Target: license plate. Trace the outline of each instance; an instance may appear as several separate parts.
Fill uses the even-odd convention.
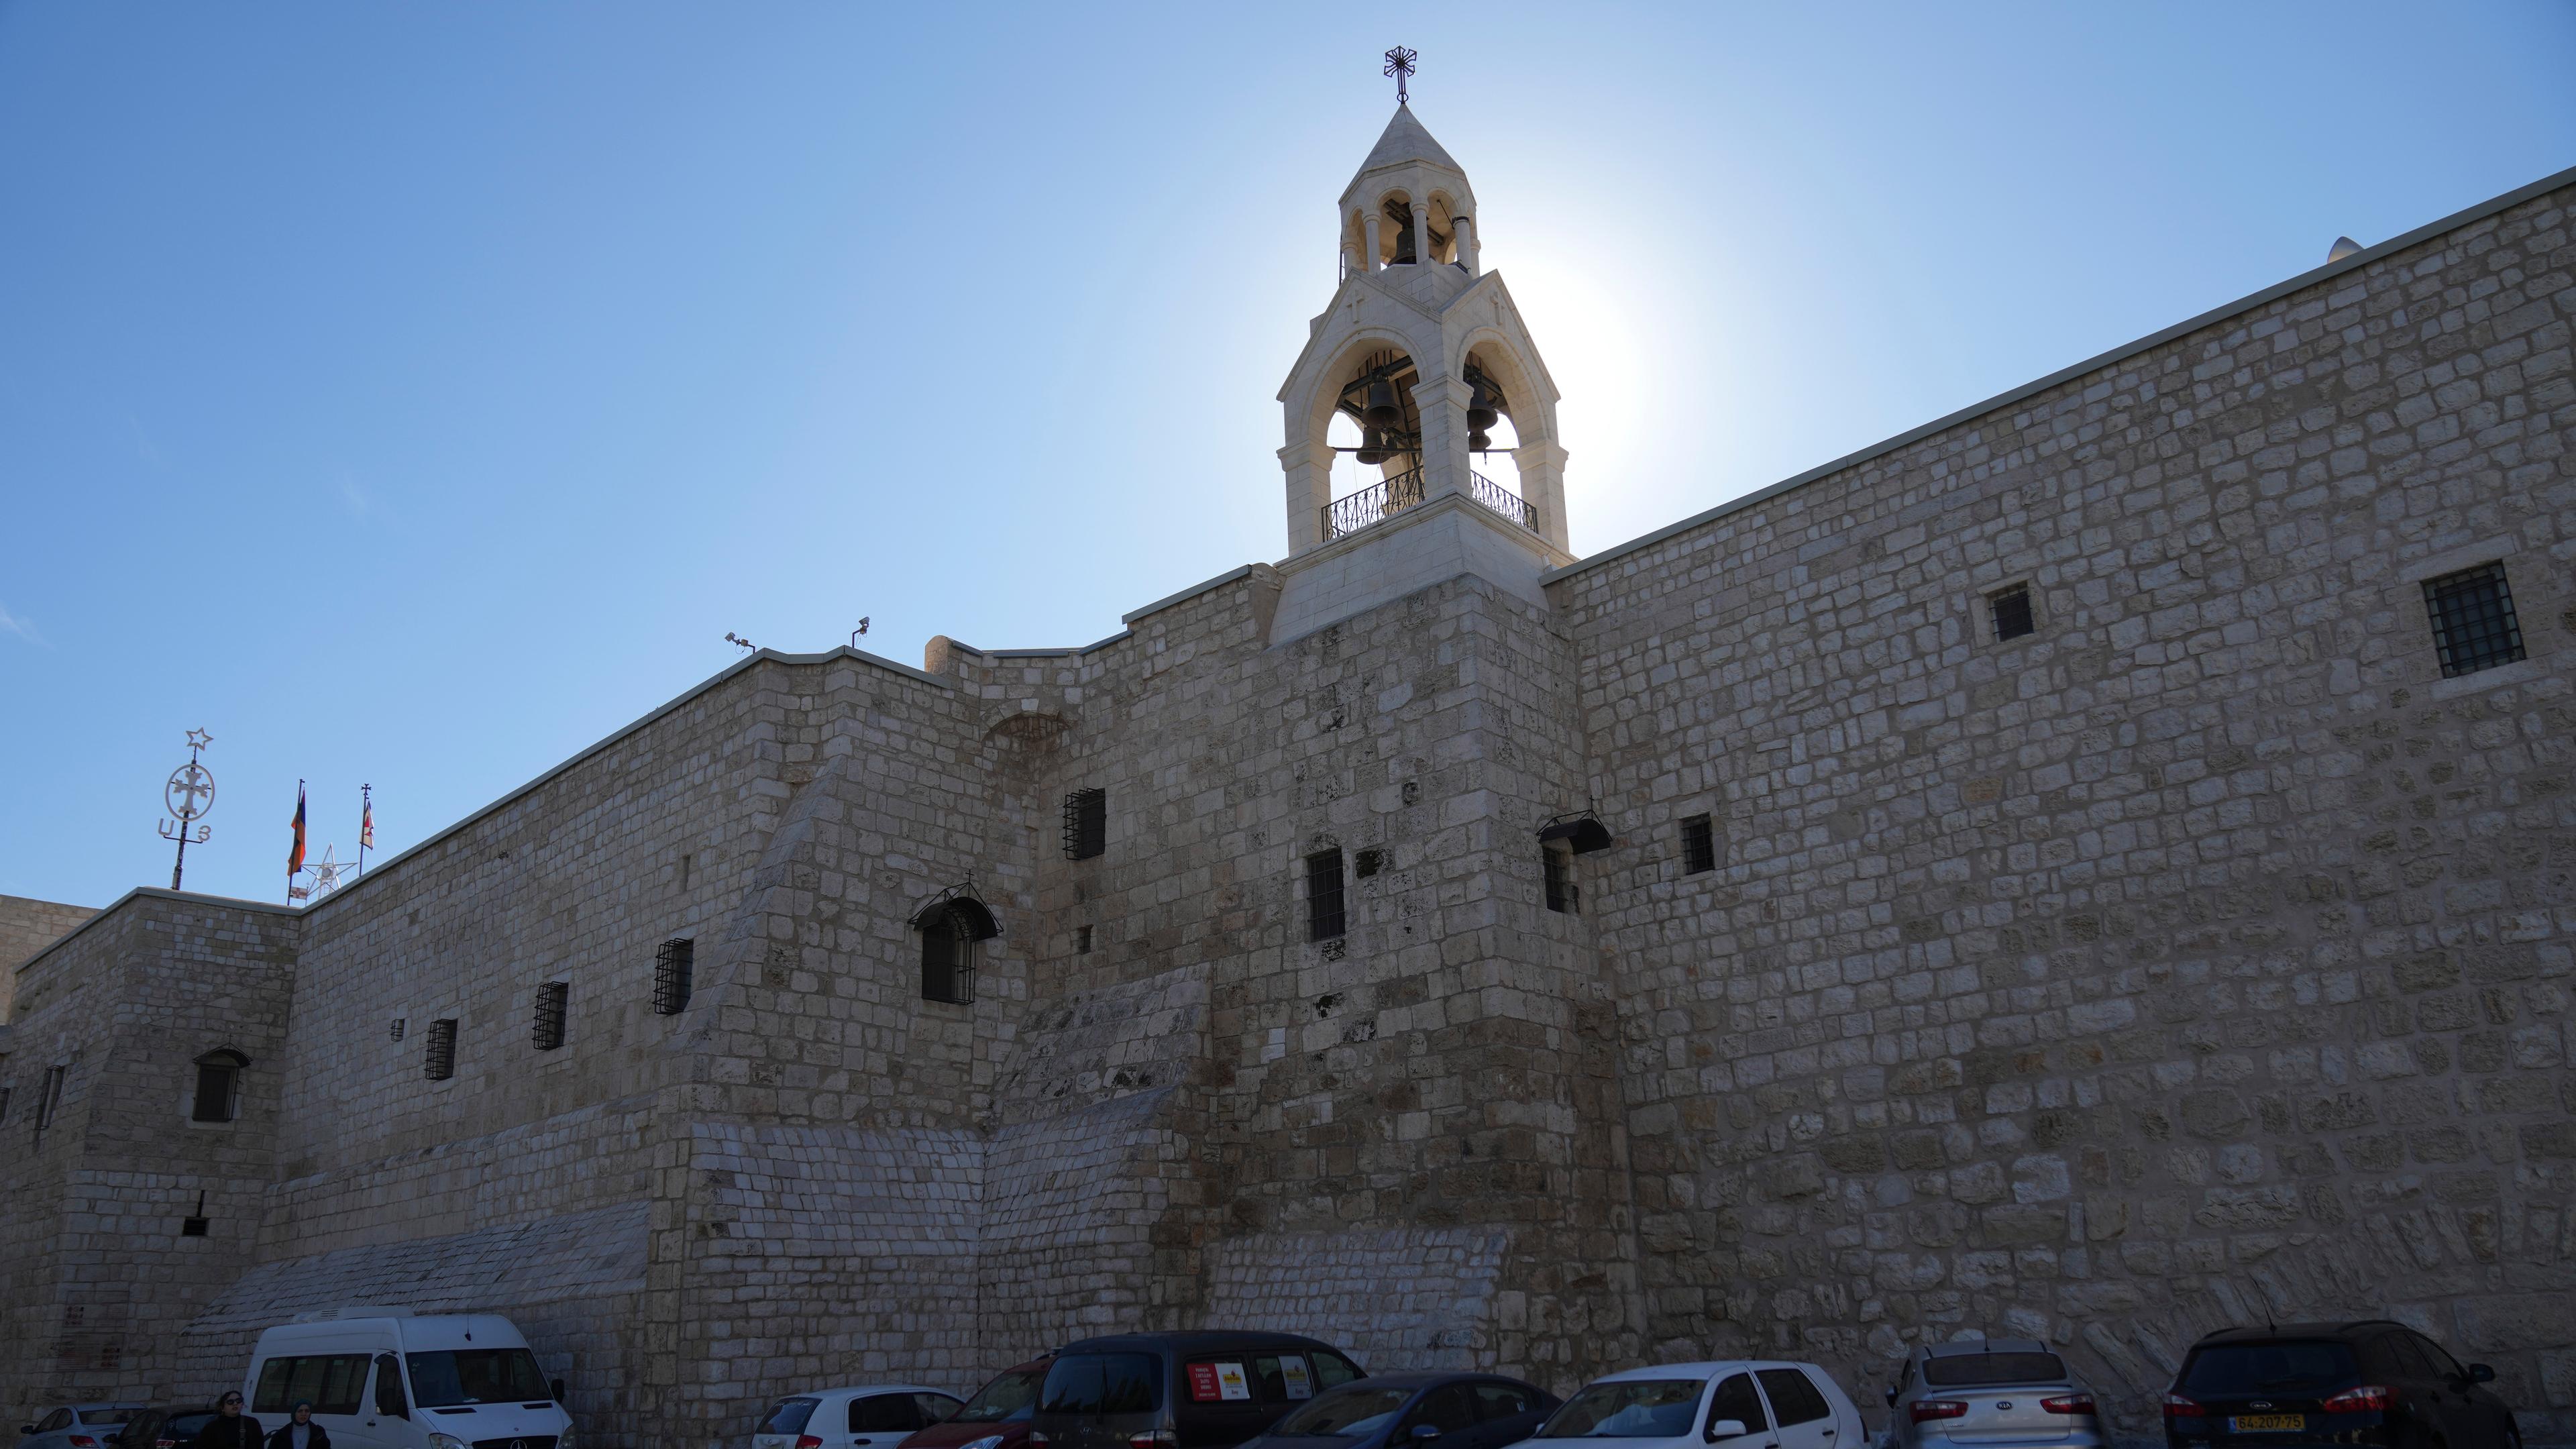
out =
[[[2270,1414],[2261,1415],[2236,1416],[2229,1419],[2230,1432],[2298,1431],[2304,1428],[2304,1416],[2299,1414]]]

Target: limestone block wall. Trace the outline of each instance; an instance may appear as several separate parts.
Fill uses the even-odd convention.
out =
[[[10,1022],[17,967],[95,913],[92,908],[0,894],[0,1027]]]
[[[1593,883],[1616,972],[1651,1341],[1657,1353],[1758,1352],[1821,1358],[1867,1403],[1908,1341],[2016,1331],[2058,1343],[2105,1393],[2122,1435],[2152,1437],[2155,1395],[2197,1334],[2269,1317],[2397,1316],[2494,1365],[2532,1443],[2576,1441],[2576,1083],[2568,1068],[2576,845],[2576,575],[2573,191],[2559,190],[1567,574],[1551,587],[1582,656],[1581,696],[1606,810],[1622,843]],[[2420,580],[2491,560],[2506,566],[2528,661],[2452,680],[2438,669]],[[2037,631],[1999,642],[1986,595],[2026,581]],[[1677,829],[1700,812],[1718,824],[1719,868],[1685,874]]]
[[[175,1333],[235,1274],[256,1230],[281,1104],[277,1054],[284,1038],[293,919],[277,909],[140,891],[118,912],[26,964],[7,1066],[12,1099],[0,1133],[0,1345],[12,1413],[32,1407],[38,1391],[105,1396],[167,1391]],[[236,1120],[212,1125],[190,1121],[197,1055],[225,1046],[248,1057]],[[35,1123],[48,1072],[63,1069],[60,1101],[42,1134]],[[192,1215],[207,1219],[202,1237],[182,1231]]]

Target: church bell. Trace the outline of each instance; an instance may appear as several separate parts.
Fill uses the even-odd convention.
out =
[[[1474,386],[1472,396],[1466,412],[1466,421],[1469,427],[1480,434],[1489,429],[1498,421],[1498,413],[1493,396],[1483,382],[1479,381]]]
[[[1388,456],[1382,433],[1376,428],[1364,429],[1362,444],[1354,455],[1356,461],[1363,465],[1372,466],[1384,463]]]
[[[1382,379],[1370,383],[1366,393],[1366,404],[1362,417],[1364,425],[1383,430],[1392,430],[1402,423],[1402,413],[1392,384]]]

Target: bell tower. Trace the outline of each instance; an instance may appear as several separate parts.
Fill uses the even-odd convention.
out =
[[[1570,560],[1562,483],[1565,454],[1557,434],[1556,390],[1499,272],[1483,267],[1483,231],[1470,180],[1402,101],[1334,208],[1340,284],[1281,390],[1289,551],[1286,605],[1296,603],[1296,563],[1311,554],[1349,552],[1454,513],[1458,549],[1429,548],[1473,570],[1538,601],[1536,574]],[[1393,598],[1431,581],[1400,567],[1361,592]],[[1404,553],[1421,556],[1431,541],[1415,537]],[[1312,622],[1293,609],[1284,626]]]

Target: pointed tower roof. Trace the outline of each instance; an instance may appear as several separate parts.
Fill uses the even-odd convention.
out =
[[[1353,178],[1352,185],[1371,172],[1416,163],[1428,163],[1463,176],[1463,170],[1410,112],[1408,105],[1400,104],[1381,136]]]

